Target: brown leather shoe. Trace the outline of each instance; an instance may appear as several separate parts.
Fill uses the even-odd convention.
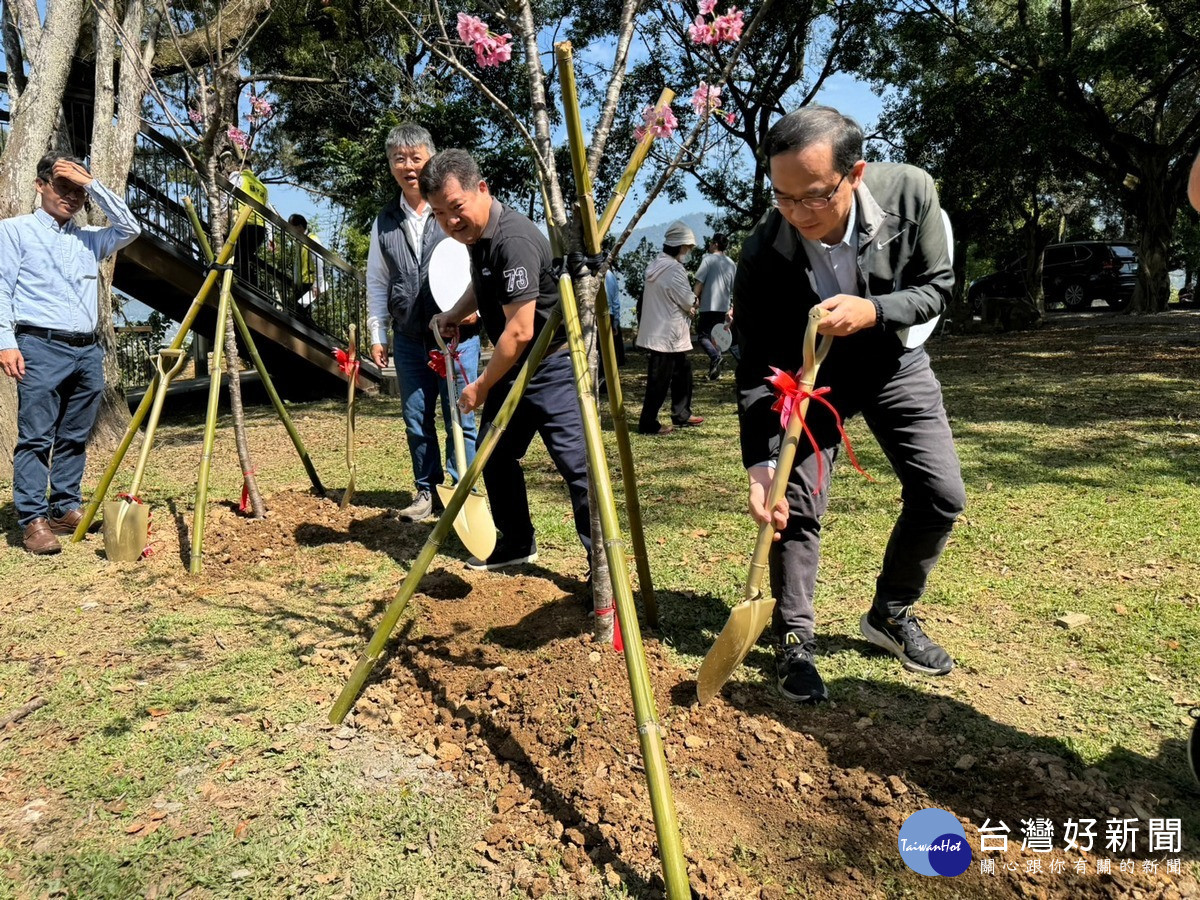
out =
[[[639,431],[640,434],[651,436],[664,436],[671,433],[675,430],[673,426],[660,424],[657,431]]]
[[[72,535],[83,518],[83,512],[79,507],[71,510],[61,517],[50,517],[49,522],[50,530],[56,535]]]
[[[698,416],[692,416],[685,422],[677,422],[675,427],[693,427],[701,425],[705,421],[704,417]]]
[[[27,551],[36,555],[51,555],[61,552],[61,546],[58,539],[52,531],[49,521],[42,517],[34,520],[25,526],[23,537],[24,546]]]

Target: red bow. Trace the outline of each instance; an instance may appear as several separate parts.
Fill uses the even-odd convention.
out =
[[[430,350],[429,357],[428,367],[434,371],[440,378],[447,378],[447,367],[445,354],[438,350]],[[459,352],[452,345],[449,349],[449,354],[457,368],[461,365]]]
[[[335,349],[333,354],[340,370],[350,378],[356,378],[360,366],[360,362],[356,357],[352,357],[347,351],[340,349]]]
[[[815,400],[828,409],[834,418],[837,430],[845,446],[849,459],[856,470],[870,481],[875,481],[860,465],[854,453],[848,436],[843,426],[841,415],[826,397],[830,390],[828,386],[809,391],[803,386],[803,369],[794,376],[783,370],[770,366],[774,375],[766,379],[778,396],[771,409],[780,412],[781,425],[786,431],[793,412],[804,399]],[[806,420],[802,419],[802,429],[817,457],[817,485],[812,492],[818,495],[823,482],[824,464],[819,445]]]

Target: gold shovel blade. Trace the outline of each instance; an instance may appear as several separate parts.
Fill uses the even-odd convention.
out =
[[[456,533],[466,549],[479,560],[487,560],[495,549],[497,534],[486,500],[483,496],[472,491],[468,496],[453,523]],[[438,484],[436,489],[444,505],[449,505],[456,488]]]
[[[106,501],[103,505],[103,534],[106,556],[110,561],[123,562],[132,562],[140,558],[147,544],[149,531],[149,508],[143,504],[122,499],[117,501]]]
[[[771,620],[775,604],[774,598],[760,596],[754,599],[742,601],[733,608],[723,629],[701,664],[697,678],[697,695],[700,704],[704,704],[718,693],[737,667],[741,664]]]

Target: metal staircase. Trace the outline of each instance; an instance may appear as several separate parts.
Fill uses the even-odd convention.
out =
[[[281,393],[301,396],[326,393],[345,383],[332,352],[347,345],[350,324],[357,325],[361,378],[378,387],[385,376],[370,360],[365,333],[366,304],[364,276],[332,250],[323,247],[220,177],[218,185],[231,211],[240,203],[251,206],[263,225],[260,242],[242,247],[235,257],[235,294],[265,362]],[[190,197],[207,231],[211,215],[206,197],[183,149],[175,142],[144,124],[136,139],[136,148],[126,190],[126,201],[141,222],[142,235],[117,255],[113,287],[179,322],[206,275],[207,268],[189,222],[183,200]],[[308,254],[307,268],[320,270],[324,288],[308,310],[296,303],[303,290],[298,284],[303,254]],[[197,334],[211,341],[215,326],[216,296],[193,326]],[[9,119],[6,83],[0,79],[0,131],[7,132]],[[71,104],[91,106],[84,99]]]

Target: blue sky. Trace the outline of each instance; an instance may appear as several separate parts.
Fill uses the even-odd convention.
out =
[[[882,100],[872,92],[867,84],[853,77],[839,74],[829,79],[817,97],[818,102],[834,106],[857,119],[867,132],[871,131],[882,109]],[[322,213],[322,203],[302,190],[286,185],[270,185],[270,198],[277,211],[285,217],[298,211],[311,220],[315,216],[322,221],[330,221],[328,212]],[[664,198],[657,199],[649,208],[640,224],[650,225],[662,223],[693,212],[711,212],[714,207],[697,193],[680,203],[671,203]],[[621,229],[642,201],[635,188],[625,204],[616,224]]]

